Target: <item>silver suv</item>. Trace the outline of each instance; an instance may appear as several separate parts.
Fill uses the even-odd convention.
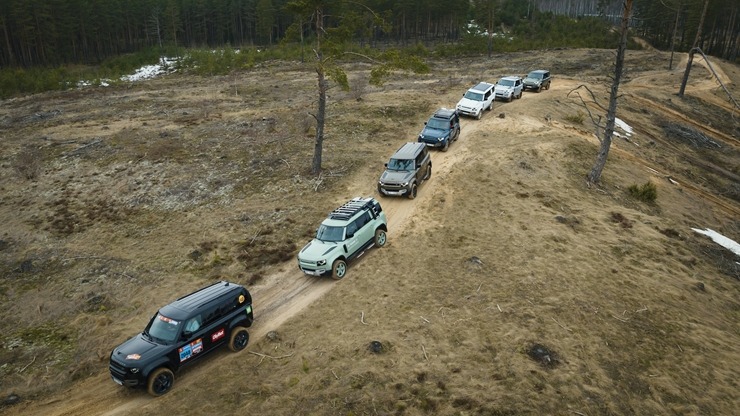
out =
[[[335,279],[342,279],[346,274],[349,261],[358,258],[371,246],[381,247],[385,245],[387,237],[387,220],[379,202],[372,197],[364,198],[356,197],[331,212],[318,228],[315,238],[305,246],[298,254],[298,266],[306,275],[323,276],[329,274]]]
[[[523,89],[522,79],[517,76],[507,76],[500,79],[495,86],[495,96],[496,100],[504,100],[511,102],[515,98],[521,98]]]
[[[480,82],[471,88],[464,94],[462,99],[456,104],[456,110],[461,114],[475,117],[477,119],[481,119],[484,109],[492,110],[494,98],[494,85],[486,82]]]
[[[406,196],[411,199],[415,198],[417,194],[417,188],[422,182],[427,180],[431,177],[432,169],[431,159],[425,143],[414,143],[410,142],[405,144],[392,155],[388,163],[385,164],[386,169],[381,176],[378,182],[377,189],[381,196],[391,195],[400,196]]]

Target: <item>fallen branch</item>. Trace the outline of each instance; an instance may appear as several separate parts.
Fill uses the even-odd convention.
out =
[[[617,316],[613,314],[612,315],[613,317],[618,320],[622,322],[623,322],[627,323],[628,321],[629,320],[620,318]]]
[[[422,316],[419,317],[427,323],[429,323],[431,322]]]
[[[37,357],[35,355],[32,360],[28,364],[18,371],[19,374],[26,370],[28,367],[34,363]]]
[[[558,322],[555,318],[550,318],[554,321],[562,328],[569,332],[572,332],[572,330],[567,328]]]
[[[336,373],[335,373],[333,369],[330,370],[331,372],[338,381],[339,379],[339,378]]]
[[[254,355],[256,355],[261,357],[261,358],[258,364],[259,366],[265,358],[275,359],[279,359],[288,358],[294,355],[294,353],[289,354],[281,356],[272,356],[255,352],[251,351],[248,352]]]
[[[500,304],[496,304],[497,307],[499,311],[500,312],[502,313],[503,312],[500,306],[498,305]]]
[[[422,345],[422,349],[425,360],[429,361],[428,360],[428,356],[426,351],[424,345]]]
[[[369,324],[364,321],[364,311],[361,311],[361,323],[365,325],[367,325]]]

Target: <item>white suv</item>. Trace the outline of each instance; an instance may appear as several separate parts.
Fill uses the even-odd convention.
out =
[[[382,247],[386,244],[387,223],[386,216],[377,200],[371,197],[365,198],[356,197],[331,212],[318,229],[315,238],[304,247],[298,254],[298,266],[305,274],[319,276],[330,274],[335,279],[341,279],[345,276],[347,269],[347,262],[360,256],[371,246]]]
[[[462,98],[457,104],[456,108],[459,113],[481,119],[484,109],[492,110],[494,98],[494,85],[484,82],[480,82],[465,93]]]
[[[495,86],[495,96],[497,100],[502,99],[511,102],[513,98],[521,98],[523,89],[523,82],[521,78],[517,76],[508,76],[500,79]]]

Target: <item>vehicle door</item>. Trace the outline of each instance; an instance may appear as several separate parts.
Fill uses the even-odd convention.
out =
[[[421,152],[416,156],[415,161],[415,175],[417,183],[420,183],[422,179],[426,174],[426,170],[427,168],[425,164],[425,159],[428,153],[424,147]]]
[[[178,360],[180,367],[192,363],[205,354],[206,350],[206,345],[204,342],[204,337],[205,329],[202,325],[202,315],[199,314],[184,321],[184,322],[177,349]]]
[[[204,326],[203,338],[205,347],[207,352],[216,348],[227,341],[228,328],[227,327],[228,322],[224,322],[224,316],[228,314],[230,310],[236,309],[236,304],[232,301],[231,303],[221,304],[207,310],[204,314],[203,326]]]
[[[357,219],[347,224],[345,228],[345,244],[344,242],[345,252],[348,257],[352,257],[361,247],[361,243],[357,234],[358,227],[357,226]]]
[[[521,79],[517,79],[515,83],[515,94],[519,95],[518,94],[522,91],[523,86],[522,81]]]
[[[365,211],[347,227],[349,233],[350,228],[354,229],[352,238],[353,242],[352,251],[350,251],[350,256],[354,257],[361,254],[362,249],[364,249],[368,241],[372,239],[374,235],[374,230],[371,230],[372,227],[367,226],[371,219],[369,213]]]

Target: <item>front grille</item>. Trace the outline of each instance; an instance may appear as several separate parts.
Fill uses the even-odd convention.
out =
[[[112,359],[111,358],[109,365],[109,369],[111,373],[111,375],[119,379],[120,380],[124,380],[125,376],[127,372],[126,368],[124,366]]]

